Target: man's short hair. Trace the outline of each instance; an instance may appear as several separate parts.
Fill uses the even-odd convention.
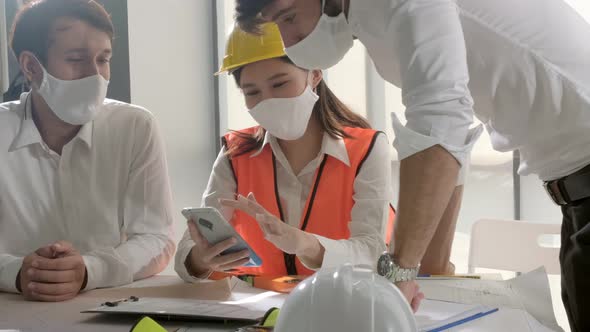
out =
[[[102,5],[93,0],[34,0],[27,3],[17,14],[12,27],[10,38],[11,47],[17,58],[25,51],[33,52],[43,63],[47,63],[47,53],[50,45],[49,34],[52,26],[57,19],[64,17],[78,19],[107,34],[112,42],[114,35],[114,29],[112,21],[109,15]]]
[[[241,29],[247,32],[254,33],[259,33],[259,26],[264,22],[261,18],[261,12],[267,5],[271,4],[275,0],[236,0],[236,14],[235,18],[238,25]]]

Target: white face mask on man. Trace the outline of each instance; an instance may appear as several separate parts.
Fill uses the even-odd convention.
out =
[[[328,16],[325,12],[326,0],[322,0],[322,14],[314,30],[305,38],[293,46],[286,48],[286,52],[290,59],[299,67],[311,70],[318,69],[325,70],[337,64],[353,46],[354,38],[352,30],[348,23],[344,11],[335,17]]]
[[[99,74],[76,80],[61,80],[48,73],[41,63],[37,60],[43,71],[43,78],[41,84],[35,88],[58,118],[67,123],[74,125],[83,125],[93,120],[99,112],[105,100],[109,83]]]
[[[265,129],[272,135],[283,140],[296,140],[302,137],[305,133],[315,105],[319,98],[317,94],[313,92],[312,88],[308,85],[302,94],[296,97],[290,98],[275,98],[269,99],[259,102],[256,106],[249,110],[249,112],[256,122]]]

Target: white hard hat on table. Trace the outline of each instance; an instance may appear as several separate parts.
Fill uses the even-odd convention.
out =
[[[388,280],[374,273],[368,268],[344,265],[338,268],[322,270],[300,283],[287,299],[281,309],[275,330],[277,332],[408,332],[417,332],[416,322],[412,311],[403,294]]]

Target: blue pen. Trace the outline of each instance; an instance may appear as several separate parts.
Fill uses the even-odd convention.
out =
[[[498,311],[500,309],[496,308],[486,312],[481,312],[473,315],[452,323],[448,324],[444,326],[427,331],[428,332],[438,332],[447,330],[452,328],[469,322],[477,319],[491,314]]]
[[[436,278],[443,279],[481,279],[481,276],[477,275],[439,275],[423,274],[419,274],[416,278],[423,279],[430,279],[428,278],[438,279]]]

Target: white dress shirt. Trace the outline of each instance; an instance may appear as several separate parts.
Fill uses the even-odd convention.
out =
[[[402,89],[407,121],[404,128],[394,115],[395,145],[402,159],[437,144],[444,146],[462,165],[468,160],[470,149],[482,130],[469,128],[473,122],[473,110],[489,131],[494,148],[499,151],[520,150],[522,159],[519,172],[523,175],[535,173],[545,180],[561,177],[578,170],[590,163],[590,57],[590,25],[563,0],[351,0],[348,19],[354,33],[366,47],[374,62],[379,73],[388,81]]]
[[[385,249],[385,233],[389,216],[389,206],[393,197],[391,167],[391,152],[386,135],[379,135],[371,152],[362,167],[354,182],[354,205],[351,212],[351,220],[349,224],[350,240],[334,240],[315,235],[325,250],[322,267],[332,267],[347,263],[375,266],[378,257]],[[316,173],[325,155],[335,158],[350,167],[349,157],[343,139],[334,139],[325,133],[320,152],[298,175],[294,173],[276,138],[267,132],[261,149],[252,153],[253,156],[261,152],[263,147],[269,144],[276,157],[278,191],[287,224],[299,228],[308,197],[311,191]],[[202,206],[218,208],[227,220],[232,220],[234,209],[219,206],[218,199],[223,198],[234,198],[237,191],[237,187],[228,158],[225,154],[226,150],[222,149],[214,165],[207,189],[203,197]],[[194,278],[188,273],[184,263],[194,244],[187,230],[179,244],[175,264],[176,271],[185,280],[193,282]],[[320,268],[301,261],[307,268],[314,269]]]
[[[0,104],[0,291],[16,292],[15,283],[23,258],[39,248],[60,240],[70,241],[82,255],[88,272],[87,290],[96,288],[123,285],[161,272],[167,265],[175,249],[172,233],[172,202],[163,143],[153,117],[149,112],[139,107],[108,99],[96,119],[82,127],[77,136],[64,146],[61,156],[50,150],[43,141],[31,115],[31,104],[28,94],[23,94],[20,101]]]

